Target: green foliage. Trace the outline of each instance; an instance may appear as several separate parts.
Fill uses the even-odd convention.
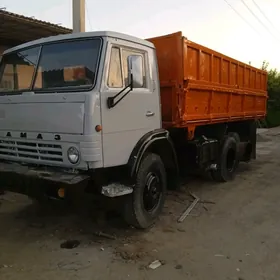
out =
[[[272,109],[274,108],[269,108],[267,114],[267,115],[266,121],[267,127],[273,127],[280,126],[280,110]]]
[[[269,95],[268,104],[268,110],[266,122],[269,127],[273,127],[278,126],[280,125],[280,72],[277,71],[277,69],[269,69],[269,63],[265,61],[264,61],[261,68],[266,71],[268,72],[268,97]]]

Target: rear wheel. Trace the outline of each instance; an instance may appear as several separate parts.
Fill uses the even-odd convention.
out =
[[[235,174],[239,163],[238,156],[238,147],[239,143],[238,143],[236,138],[232,135],[226,137],[223,143],[223,145],[220,156],[219,157],[217,165],[217,170],[213,170],[212,172],[212,176],[215,181],[222,182],[226,182],[234,179]]]
[[[156,220],[159,216],[162,211],[164,205],[166,194],[167,183],[165,167],[159,155],[153,154],[147,154],[145,158],[142,161],[136,176],[136,182],[133,193],[127,197],[127,200],[124,206],[123,213],[125,219],[127,223],[137,228],[144,229],[150,227]]]

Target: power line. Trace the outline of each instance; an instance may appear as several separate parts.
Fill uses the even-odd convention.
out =
[[[263,16],[270,24],[271,26],[277,30],[277,29],[273,23],[271,21],[262,10],[255,0],[252,0],[252,1],[259,11]]]
[[[242,20],[248,24],[249,27],[250,25],[251,29],[252,29],[258,34],[261,36],[260,32],[256,29],[255,29],[253,25],[251,25],[249,21],[238,12],[227,0],[224,0],[225,3],[239,16]]]
[[[89,15],[87,4],[86,0],[85,2],[85,5],[87,16],[91,31],[94,30],[92,28],[91,21]]]
[[[268,29],[270,28],[267,28],[267,27],[258,17],[250,8],[246,3],[244,0],[241,0],[241,1],[248,10],[257,20],[274,38],[276,38],[274,34]]]

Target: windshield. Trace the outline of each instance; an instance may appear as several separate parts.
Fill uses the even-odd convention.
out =
[[[3,56],[0,67],[0,92],[5,93],[9,93],[27,91],[44,91],[64,89],[88,88],[92,87],[95,81],[98,61],[101,43],[101,39],[87,39],[89,40],[70,41],[48,44],[10,53]]]

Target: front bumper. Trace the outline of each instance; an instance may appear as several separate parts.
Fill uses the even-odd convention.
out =
[[[81,183],[89,179],[89,175],[85,174],[76,174],[64,172],[60,170],[33,167],[22,165],[16,163],[0,162],[0,189],[8,190],[20,193],[27,194],[33,193],[44,192],[47,185],[73,186]]]

